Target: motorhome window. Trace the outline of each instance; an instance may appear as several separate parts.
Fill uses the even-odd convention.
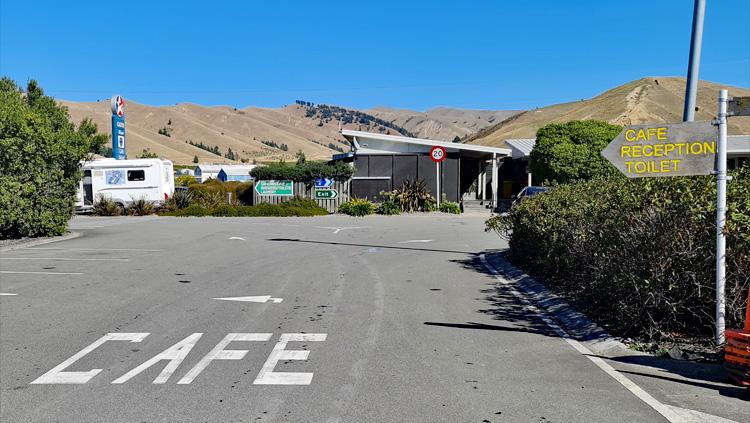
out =
[[[145,179],[145,171],[143,170],[129,170],[127,173],[127,177],[128,181],[144,181]]]

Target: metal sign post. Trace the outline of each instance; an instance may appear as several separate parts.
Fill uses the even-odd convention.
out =
[[[694,120],[699,74],[701,52],[706,2],[705,0],[695,0],[689,58],[688,71],[686,85],[686,94],[683,115],[683,121],[690,122]]]
[[[440,177],[440,163],[444,160],[446,156],[446,152],[445,148],[439,146],[435,146],[430,149],[430,157],[432,161],[436,164],[436,185],[437,190],[436,193],[436,204],[439,208],[441,202],[441,198]]]
[[[716,172],[717,178],[716,255],[716,314],[715,318],[716,332],[715,336],[717,345],[725,343],[725,299],[726,265],[725,257],[726,239],[724,232],[726,217],[727,151],[727,112],[728,90],[721,90],[718,102],[718,116],[719,130]]]

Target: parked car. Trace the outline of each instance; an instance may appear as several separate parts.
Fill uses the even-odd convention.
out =
[[[520,192],[512,197],[513,202],[511,207],[519,203],[525,199],[539,194],[552,191],[554,189],[553,187],[537,186],[528,186],[523,188]]]

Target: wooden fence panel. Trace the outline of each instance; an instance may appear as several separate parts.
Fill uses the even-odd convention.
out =
[[[338,192],[338,196],[333,199],[314,199],[314,188],[312,185],[308,186],[304,183],[298,182],[293,182],[293,190],[294,196],[259,195],[254,185],[259,181],[253,181],[253,204],[259,204],[263,203],[274,204],[279,204],[290,200],[297,196],[303,198],[315,200],[318,205],[325,209],[330,213],[335,213],[338,209],[340,205],[350,199],[350,193],[351,183],[349,179],[345,181],[335,181],[330,187]]]

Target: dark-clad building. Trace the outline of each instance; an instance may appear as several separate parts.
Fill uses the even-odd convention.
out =
[[[399,136],[348,130],[342,130],[342,134],[351,144],[352,152],[334,156],[334,160],[342,160],[353,162],[356,168],[356,172],[351,181],[351,192],[354,197],[380,201],[380,192],[390,191],[402,184],[403,180],[424,180],[435,197],[437,192],[437,182],[440,177],[440,189],[443,199],[454,202],[473,201],[484,201],[491,207],[497,204],[499,167],[502,160],[512,154],[510,149]],[[448,155],[438,168],[429,156],[429,151],[434,146],[444,147]]]

